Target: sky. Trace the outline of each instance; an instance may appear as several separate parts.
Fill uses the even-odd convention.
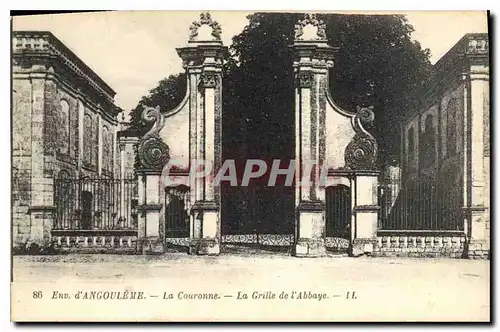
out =
[[[147,94],[163,78],[182,71],[181,61],[174,48],[185,46],[189,35],[189,25],[199,17],[199,12],[191,11],[172,12],[160,11],[121,11],[117,12],[83,13],[17,17],[13,19],[13,30],[49,30],[78,56],[117,92],[115,99],[116,104],[127,111],[134,108],[142,96]],[[419,41],[423,47],[431,50],[431,62],[434,63],[452,47],[464,34],[472,32],[487,32],[487,21],[486,12],[461,12],[457,11],[427,12],[403,12],[415,29],[412,38]],[[232,11],[212,11],[212,18],[222,25],[222,38],[224,45],[229,46],[233,36],[241,32],[248,22],[246,18],[252,12]]]

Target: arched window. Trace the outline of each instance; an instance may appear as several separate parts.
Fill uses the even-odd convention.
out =
[[[415,160],[415,155],[414,157],[415,151],[415,144],[414,129],[412,126],[408,131],[408,166],[410,166]]]
[[[60,146],[60,152],[65,154],[69,154],[70,144],[69,139],[70,141],[70,108],[69,104],[66,100],[62,99],[60,102],[60,127],[59,131],[60,135],[58,138]]]
[[[427,141],[428,159],[429,157],[429,165],[433,165],[435,163],[436,157],[436,136],[434,124],[434,118],[432,115],[428,115],[425,121],[425,134]]]
[[[97,118],[92,119],[92,143],[91,147],[92,151],[92,165],[97,165],[99,146],[99,132]]]
[[[110,133],[109,129],[107,126],[103,126],[103,130],[102,137],[103,141],[102,142],[102,149],[103,167],[104,169],[109,171],[111,167],[110,168],[111,160],[111,153],[110,148],[111,150]]]
[[[61,179],[69,179],[70,177],[70,176],[69,172],[65,170],[61,170],[58,174],[58,178]]]
[[[446,110],[447,121],[446,130],[446,156],[452,156],[456,154],[457,146],[457,123],[456,119],[457,113],[458,103],[456,98],[452,98],[448,103]]]
[[[420,159],[422,167],[424,168],[433,166],[435,164],[436,156],[436,137],[434,125],[434,116],[429,114],[425,119],[424,126],[425,130],[422,136],[420,148],[420,152],[421,157]]]
[[[87,165],[92,165],[93,163],[92,142],[93,132],[92,119],[90,115],[85,113],[83,125],[84,123],[83,144],[83,152],[84,154],[83,159]]]

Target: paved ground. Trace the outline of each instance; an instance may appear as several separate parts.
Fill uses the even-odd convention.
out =
[[[117,319],[120,314],[122,319],[185,320],[211,319],[218,320],[335,320],[339,321],[352,320],[417,320],[450,321],[489,320],[489,261],[438,259],[426,260],[398,258],[333,258],[300,259],[281,254],[260,256],[250,255],[222,255],[218,257],[201,257],[173,253],[160,256],[104,255],[26,256],[15,256],[13,263],[14,285],[36,282],[49,287],[73,290],[77,287],[125,287],[141,290],[155,300],[171,293],[177,301],[163,301],[161,307],[154,300],[142,302],[141,309],[133,310],[129,307],[120,307],[122,311],[114,311],[114,305],[92,313],[82,311],[74,317],[93,319]],[[218,293],[223,299],[207,305],[208,301],[178,301],[179,293]],[[303,291],[309,294],[327,293],[328,298],[321,301],[315,298],[287,300],[279,299],[281,292],[296,296]],[[238,300],[238,292],[247,294],[249,299]],[[275,293],[276,299],[264,298],[268,291]],[[347,299],[349,293],[354,291],[356,299]],[[255,292],[262,295],[260,299],[251,299]],[[31,288],[22,286],[24,292],[32,292]],[[61,314],[52,312],[53,318]]]

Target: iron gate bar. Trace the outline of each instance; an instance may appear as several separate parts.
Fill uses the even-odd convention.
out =
[[[59,177],[54,180],[54,204],[56,208],[53,230],[86,230],[90,231],[103,230],[137,229],[137,211],[136,207],[132,208],[132,203],[137,200],[137,180],[133,177],[125,179],[95,178],[77,178]]]
[[[461,175],[458,171],[445,170],[447,175],[442,178],[446,179],[438,182],[429,177],[411,177],[403,181],[399,176],[382,179],[379,188],[379,203],[382,208],[379,223],[379,229],[386,230],[442,231],[455,231],[460,232],[464,231],[464,226],[462,208],[461,184],[457,182]],[[392,191],[392,187],[397,189]]]

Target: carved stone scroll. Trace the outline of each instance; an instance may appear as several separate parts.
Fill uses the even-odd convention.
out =
[[[300,88],[311,88],[313,80],[313,75],[309,72],[298,73],[296,76],[297,84]]]
[[[376,140],[364,127],[372,124],[374,120],[373,106],[368,107],[357,107],[357,113],[353,119],[354,125],[355,135],[351,141],[347,146],[345,150],[345,167],[354,170],[372,170],[376,168],[376,163],[378,152],[378,145]]]
[[[154,122],[152,127],[140,140],[138,148],[138,154],[140,165],[142,169],[155,170],[161,171],[170,158],[169,153],[169,148],[163,141],[159,135],[160,130],[164,127],[164,117],[160,110],[159,105],[155,108],[149,107],[145,107],[142,114],[142,119],[146,122]]]

